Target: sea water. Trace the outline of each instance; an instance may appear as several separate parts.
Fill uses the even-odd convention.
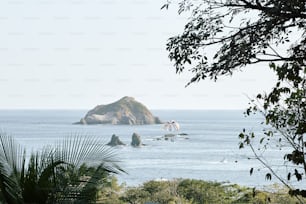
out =
[[[264,176],[267,171],[257,160],[251,159],[255,156],[249,148],[239,149],[239,143],[238,134],[245,128],[260,133],[263,128],[260,124],[263,120],[261,116],[244,117],[243,111],[239,110],[232,111],[224,110],[156,110],[152,112],[163,121],[175,120],[179,123],[181,128],[178,132],[170,132],[163,129],[162,125],[143,125],[139,126],[117,125],[77,125],[73,124],[86,114],[86,110],[0,110],[0,129],[11,135],[30,152],[41,148],[46,145],[51,145],[60,139],[76,134],[103,138],[105,143],[109,142],[112,134],[116,134],[127,145],[113,148],[120,162],[120,166],[128,173],[117,175],[119,182],[123,182],[130,186],[137,185],[149,180],[153,180],[181,178],[192,178],[212,181],[236,183],[242,185],[260,187],[278,182],[273,176],[271,181],[266,181]],[[283,154],[277,149],[270,149],[266,156],[267,162],[282,164]],[[134,132],[140,134],[144,146],[136,148],[130,146],[131,137]],[[161,136],[169,134],[187,133],[187,135],[179,136],[166,140]],[[254,168],[253,175],[249,173],[252,167]]]

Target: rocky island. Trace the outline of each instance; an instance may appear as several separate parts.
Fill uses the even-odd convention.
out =
[[[75,124],[103,124],[124,125],[134,125],[157,124],[162,124],[159,118],[154,116],[148,109],[148,108],[136,100],[132,97],[128,97],[126,96],[115,102],[110,104],[104,105],[99,105],[94,108],[87,113],[84,118]]]
[[[108,144],[107,142],[107,145],[112,146],[125,145],[119,138],[119,136],[116,136],[114,133],[111,138],[111,140]]]

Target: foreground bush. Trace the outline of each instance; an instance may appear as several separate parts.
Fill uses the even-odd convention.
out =
[[[178,179],[180,180],[166,181],[149,181],[138,187],[130,187],[125,189],[121,194],[119,203],[130,204],[204,204],[264,204],[268,203],[281,204],[294,204],[299,202],[294,197],[290,197],[287,193],[287,190],[282,188],[271,187],[270,190],[275,192],[262,191],[252,188],[242,187],[235,185],[224,183],[201,181],[203,180],[185,179]]]

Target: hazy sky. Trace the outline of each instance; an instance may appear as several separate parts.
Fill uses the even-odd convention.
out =
[[[212,81],[206,81],[184,88],[190,77],[190,74],[175,75],[175,70],[167,57],[166,44],[168,38],[181,32],[186,21],[184,17],[178,15],[175,8],[166,11],[160,9],[165,0],[37,0],[0,0],[0,91],[1,95],[0,109],[28,108],[75,109],[90,109],[95,105],[108,103],[116,100],[124,96],[132,96],[152,109],[244,109],[247,105],[248,100],[245,94],[252,96],[263,90],[269,90],[273,83],[273,75],[265,65],[250,67],[242,72],[236,72],[233,77],[224,77],[216,83]]]

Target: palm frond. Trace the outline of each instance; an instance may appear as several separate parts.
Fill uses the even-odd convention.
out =
[[[55,148],[45,147],[41,151],[33,152],[28,158],[24,149],[15,142],[12,137],[0,132],[0,202],[17,204],[22,203],[44,203],[49,202],[53,203],[60,200],[65,201],[77,201],[94,200],[97,191],[100,184],[106,181],[109,173],[116,173],[124,172],[118,164],[119,160],[115,160],[116,156],[111,148],[106,146],[99,138],[88,136],[87,137],[78,135],[72,136],[57,142]],[[87,175],[85,181],[82,177],[80,167],[84,162],[94,167],[84,168],[91,169]]]
[[[22,169],[23,161],[24,157],[20,157],[22,150],[22,148],[16,144],[12,137],[4,133],[0,133],[0,185],[1,193],[4,199],[10,203],[20,203],[22,199],[21,198],[21,189],[19,181],[20,175],[20,169]]]
[[[65,161],[70,164],[76,167],[80,167],[81,164],[85,163],[89,163],[99,165],[103,163],[105,168],[114,173],[125,172],[119,167],[118,163],[121,162],[117,160],[115,152],[109,147],[105,145],[102,140],[96,137],[92,136],[83,136],[77,135],[68,137],[62,141],[59,141],[56,146],[56,156],[57,160]]]
[[[76,203],[91,203],[91,201],[95,200],[97,193],[100,188],[101,184],[105,183],[110,173],[118,174],[125,171],[119,166],[119,162],[116,158],[114,151],[103,143],[101,139],[94,137],[87,136],[87,137],[77,135],[77,136],[68,137],[61,142],[58,142],[56,147],[56,159],[60,158],[70,164],[65,171],[69,173],[70,185],[62,189],[61,193],[63,196],[59,197],[58,202],[67,202],[72,200]],[[91,172],[85,172],[81,173],[85,163],[91,166],[87,168],[85,164],[85,168]],[[66,178],[61,179],[65,180]]]
[[[105,169],[105,168],[102,163],[101,165],[100,165],[96,168],[95,169],[94,173],[91,175],[88,181],[84,182],[85,183],[81,190],[81,191],[78,195],[78,196],[77,200],[81,203],[90,203],[94,201],[97,197],[97,194],[100,189],[101,185],[106,182],[107,182],[108,174],[108,173]]]
[[[8,167],[11,168],[13,174],[17,175],[21,168],[23,164],[23,161],[21,156],[24,152],[24,150],[21,146],[17,144],[13,138],[5,133],[0,133],[0,158],[3,159]]]
[[[1,162],[0,163],[0,192],[1,198],[7,202],[7,203],[11,203],[15,204],[20,203],[21,199],[20,192],[18,188],[16,190],[16,184],[15,180],[11,178],[10,174],[8,174],[7,169],[3,166]]]
[[[32,203],[46,203],[50,198],[55,191],[56,193],[57,185],[56,179],[57,177],[56,172],[56,168],[61,165],[65,164],[65,162],[60,160],[54,160],[54,151],[50,148],[43,148],[42,151],[37,151],[36,153],[32,153],[29,160],[27,169],[22,183],[23,191],[23,198],[25,202]]]

